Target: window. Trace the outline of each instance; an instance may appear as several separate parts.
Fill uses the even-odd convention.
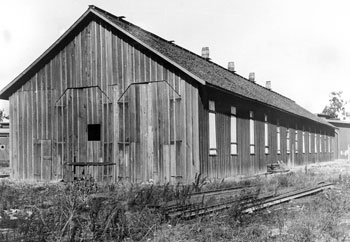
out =
[[[290,132],[289,128],[287,128],[286,133],[286,142],[287,152],[289,155],[290,151]]]
[[[298,153],[298,130],[295,130],[295,153]]]
[[[311,130],[309,133],[309,153],[312,153],[312,139]]]
[[[331,150],[331,139],[329,135],[328,137],[328,151],[330,154]]]
[[[88,124],[88,141],[100,141],[101,139],[101,125],[99,124]]]
[[[277,154],[280,154],[281,153],[280,138],[280,128],[281,127],[277,126]]]
[[[315,149],[315,153],[317,153],[317,135],[315,131],[314,137]]]
[[[322,145],[323,139],[322,141],[322,136],[320,133],[319,138],[319,151],[321,154],[322,150]]]
[[[250,131],[250,154],[255,154],[255,133],[254,135],[255,130],[254,113],[255,112],[251,111],[249,113],[250,120],[249,125],[250,123],[249,133]]]
[[[327,137],[325,133],[324,136],[324,152],[327,152]]]
[[[217,154],[216,135],[216,125],[215,106],[215,102],[213,101],[209,101],[209,155],[215,155]]]
[[[303,131],[302,134],[302,151],[305,155],[305,131]]]
[[[264,115],[264,121],[265,121],[264,125],[264,129],[265,143],[265,154],[268,154],[269,152],[269,146],[268,141],[269,137],[268,132],[268,116],[266,115]]]
[[[237,155],[237,124],[236,111],[236,107],[231,106],[231,143],[230,147],[231,151],[231,155]]]

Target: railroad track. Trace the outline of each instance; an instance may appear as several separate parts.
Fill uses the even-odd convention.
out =
[[[242,213],[250,213],[255,211],[290,201],[290,200],[312,195],[335,186],[331,183],[323,183],[316,186],[284,193],[277,196],[273,196],[269,194],[258,198],[258,194],[251,193],[243,194],[232,194],[229,197],[228,194],[240,189],[227,189],[225,193],[221,193],[221,195],[211,202],[210,198],[220,193],[218,191],[205,193],[210,197],[205,199],[202,193],[202,201],[194,200],[185,204],[172,205],[165,208],[165,213],[171,218],[176,218],[180,217],[184,219],[190,219],[194,217],[208,214],[230,208],[237,205]],[[201,194],[197,194],[198,197]]]
[[[200,203],[206,202],[208,200],[215,197],[216,200],[229,197],[232,196],[237,196],[241,194],[243,192],[251,191],[258,188],[257,187],[256,185],[251,185],[247,186],[240,186],[225,188],[223,189],[211,190],[200,192],[190,193],[185,199],[184,197],[184,201],[171,201],[161,205],[164,206],[169,210],[174,207],[178,207],[179,205],[183,205],[183,206]]]

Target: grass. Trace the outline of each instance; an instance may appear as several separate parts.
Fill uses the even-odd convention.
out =
[[[0,227],[12,228],[7,232],[0,233],[0,241],[182,241],[338,241],[343,241],[347,236],[347,230],[340,225],[343,219],[350,215],[350,176],[344,176],[334,178],[308,170],[307,174],[303,171],[246,181],[236,182],[229,182],[222,180],[210,180],[198,175],[191,185],[185,186],[180,184],[157,186],[150,184],[134,184],[128,183],[109,185],[95,183],[92,179],[88,179],[67,184],[60,183],[54,184],[34,184],[16,183],[6,180],[0,181]],[[255,185],[259,193],[276,195],[292,189],[301,188],[327,180],[338,182],[338,189],[329,190],[312,197],[307,198],[249,214],[242,213],[240,207],[236,205],[227,210],[194,219],[189,221],[180,219],[169,221],[164,212],[164,206],[170,201],[176,201],[178,205],[185,203],[190,197],[193,192],[245,185]],[[16,209],[16,220],[11,220],[10,209]],[[241,194],[242,198],[247,194]]]

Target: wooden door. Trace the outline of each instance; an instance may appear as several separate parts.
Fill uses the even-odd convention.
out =
[[[71,180],[75,178],[86,177],[92,176],[95,180],[99,181],[111,179],[112,170],[111,166],[105,167],[101,163],[112,163],[112,158],[113,136],[112,132],[113,128],[112,119],[113,115],[112,111],[113,107],[111,101],[103,91],[97,86],[78,88],[68,88],[56,103],[58,118],[57,136],[58,150],[57,154],[58,160],[62,159],[65,166],[65,172],[64,176],[66,180]]]
[[[178,174],[185,178],[187,170],[185,166],[180,167],[178,163],[182,162],[179,154],[181,141],[181,118],[180,107],[181,97],[170,86],[166,81],[159,82],[141,83],[131,85],[123,95],[118,99],[120,117],[118,149],[120,158],[118,166],[118,177],[129,180],[133,182],[139,182],[152,180],[163,183],[175,180]]]
[[[34,157],[35,155],[34,172],[34,178],[37,180],[51,180],[53,176],[52,171],[52,141],[50,140],[39,140],[34,144],[35,146],[35,152]]]

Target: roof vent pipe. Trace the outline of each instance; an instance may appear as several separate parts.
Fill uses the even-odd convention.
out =
[[[202,50],[202,57],[207,60],[209,60],[209,47],[203,47]]]
[[[229,71],[234,73],[235,71],[235,66],[234,62],[228,62],[228,69]]]
[[[266,81],[265,87],[270,90],[271,90],[271,81]]]
[[[252,72],[250,73],[249,74],[249,81],[254,82],[255,82],[255,74],[256,73]]]

